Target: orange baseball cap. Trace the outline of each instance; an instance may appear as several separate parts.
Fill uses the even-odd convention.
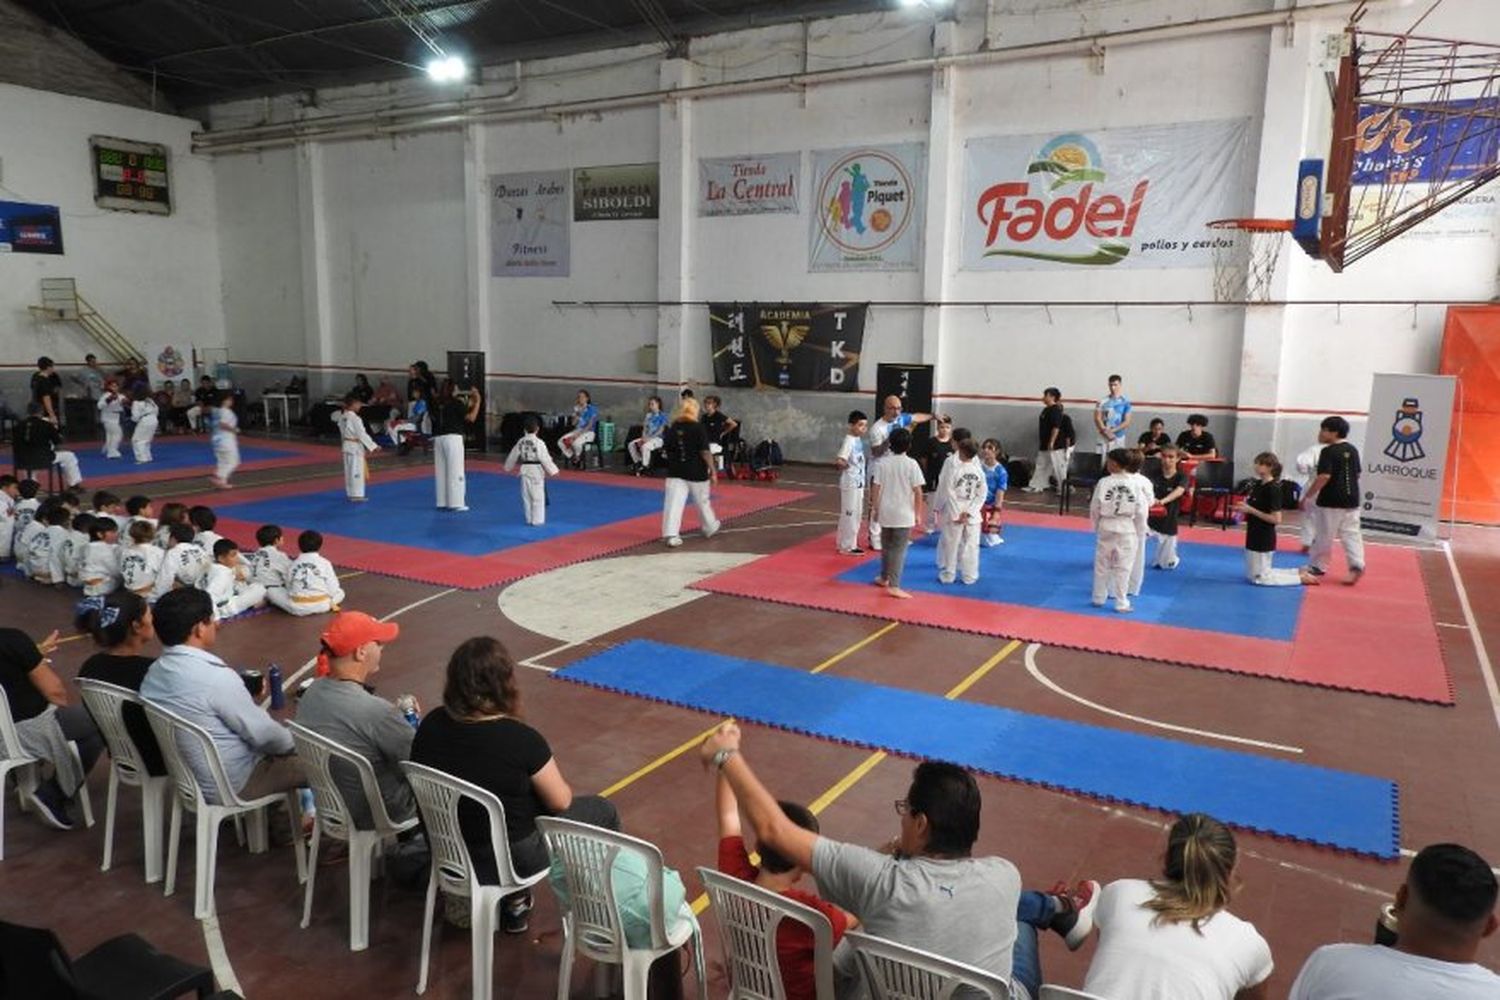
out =
[[[379,621],[364,613],[355,611],[344,611],[336,614],[329,626],[320,638],[324,648],[318,657],[317,674],[322,677],[328,673],[328,656],[340,657],[350,655],[358,648],[372,641],[384,644],[393,640],[399,635],[399,626],[394,623]]]

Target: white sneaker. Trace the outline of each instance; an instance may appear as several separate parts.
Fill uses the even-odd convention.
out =
[[[677,536],[670,536],[666,541],[667,546],[673,548],[680,547],[683,543],[681,537]]]
[[[721,527],[721,523],[716,521],[711,528],[706,526],[702,530],[702,534],[705,539],[710,538],[719,531]]]
[[[1128,601],[1117,601],[1115,605],[1114,610],[1119,613],[1129,613],[1133,611],[1133,605]]]

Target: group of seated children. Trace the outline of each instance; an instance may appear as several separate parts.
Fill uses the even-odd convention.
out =
[[[158,519],[152,500],[139,494],[124,501],[106,490],[94,493],[89,511],[75,492],[63,492],[40,500],[38,482],[0,475],[0,559],[13,558],[18,572],[39,584],[80,588],[85,596],[103,596],[122,588],[153,602],[174,589],[197,586],[211,594],[220,621],[269,604],[297,617],[335,611],[345,598],[332,564],[319,553],[324,540],[317,531],[304,531],[298,538],[299,555],[293,559],[280,550],[282,530],[274,525],[263,525],[256,533],[258,548],[243,559],[237,543],[216,533],[217,517],[210,507],[165,503]]]

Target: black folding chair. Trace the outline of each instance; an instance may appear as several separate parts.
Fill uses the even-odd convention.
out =
[[[1095,486],[1104,475],[1103,458],[1096,452],[1087,452],[1075,449],[1069,461],[1067,471],[1063,483],[1059,484],[1059,514],[1067,513],[1071,507],[1071,495],[1074,488],[1085,490],[1091,495]]]
[[[0,921],[0,996],[45,1000],[172,1000],[190,993],[199,998],[208,998],[215,988],[212,971],[157,951],[151,944],[133,933],[112,938],[75,960],[70,960],[53,931]]]
[[[1213,502],[1209,518],[1219,523],[1225,531],[1231,521],[1230,506],[1234,488],[1233,476],[1234,466],[1232,459],[1225,457],[1217,460],[1201,460],[1194,471],[1195,497],[1208,497]],[[1191,523],[1196,525],[1199,506],[1195,498]]]

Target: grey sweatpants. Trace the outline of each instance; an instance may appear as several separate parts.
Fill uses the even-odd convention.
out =
[[[909,545],[911,528],[907,527],[893,528],[882,525],[880,535],[882,544],[881,551],[881,575],[886,581],[888,587],[899,588],[907,550]]]

